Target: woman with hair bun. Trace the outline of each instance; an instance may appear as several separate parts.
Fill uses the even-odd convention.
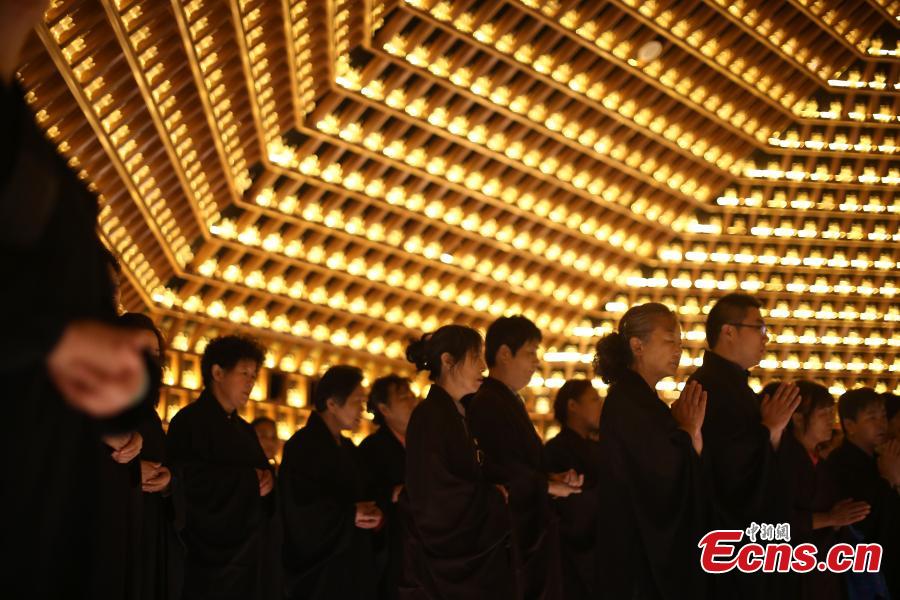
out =
[[[498,600],[515,597],[515,581],[510,545],[510,521],[504,490],[488,482],[482,472],[481,455],[466,426],[462,398],[477,391],[482,382],[485,365],[481,335],[473,329],[458,325],[447,325],[409,345],[406,357],[421,371],[427,371],[432,382],[428,395],[415,409],[408,424],[406,442],[406,486],[401,496],[401,505],[405,510],[409,532],[405,572],[399,595],[408,598],[473,599],[480,598]]]
[[[659,381],[676,373],[681,353],[680,328],[674,313],[661,303],[648,303],[630,308],[621,319],[618,330],[602,338],[597,344],[594,364],[597,374],[610,385],[600,423],[600,443],[608,471],[598,525],[605,535],[600,553],[600,580],[603,590],[616,598],[647,599],[693,599],[706,597],[705,578],[700,566],[698,543],[704,533],[701,467],[700,458],[703,446],[701,432],[707,397],[698,383],[688,383],[671,409],[658,397],[655,387]]]

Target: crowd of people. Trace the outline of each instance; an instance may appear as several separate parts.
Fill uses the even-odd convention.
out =
[[[158,414],[165,340],[148,316],[116,311],[116,262],[97,236],[97,200],[38,129],[14,77],[19,49],[45,3],[0,1],[0,277],[7,289],[0,302],[3,335],[0,367],[7,407],[2,430],[4,596],[9,598],[168,599],[521,599],[900,598],[900,416],[897,396],[862,387],[848,391],[836,402],[827,388],[797,372],[756,394],[747,382],[769,339],[759,300],[736,293],[719,298],[706,320],[707,352],[671,407],[659,397],[656,384],[678,372],[682,336],[675,312],[657,302],[634,306],[596,347],[595,373],[610,385],[604,401],[589,379],[570,379],[557,392],[553,408],[561,431],[544,445],[520,395],[540,364],[541,330],[523,316],[501,317],[484,335],[462,323],[444,326],[409,344],[407,359],[432,380],[426,397],[419,402],[406,379],[394,374],[364,386],[364,373],[350,365],[333,365],[315,382],[306,423],[284,445],[280,466],[276,423],[266,418],[249,423],[241,417],[266,353],[256,341],[231,334],[211,341],[201,357],[203,392],[165,427]],[[879,572],[742,573],[739,569],[714,575],[701,568],[701,538],[712,530],[752,531],[768,524],[789,525],[791,543],[810,542],[823,552],[836,543],[879,543],[883,550]],[[367,408],[378,428],[357,447],[344,433],[358,428]]]

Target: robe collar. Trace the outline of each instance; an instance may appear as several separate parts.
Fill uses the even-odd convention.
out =
[[[524,400],[520,394],[498,379],[491,377],[486,377],[483,381],[481,387],[482,388],[492,389],[499,393],[504,393],[515,398],[524,404]]]
[[[563,426],[557,435],[562,440],[569,440],[572,444],[580,446],[594,441],[588,438],[585,438],[575,431],[567,426]]]
[[[718,372],[727,377],[734,377],[744,384],[748,383],[750,372],[739,365],[725,358],[711,350],[705,350],[703,357],[703,364],[708,365]]]
[[[332,444],[340,447],[344,447],[344,442],[347,438],[341,435],[337,441],[318,411],[312,410],[307,420],[306,426],[312,434],[323,440],[327,439]]]
[[[233,420],[238,414],[236,409],[229,413],[219,402],[210,388],[204,388],[197,400],[197,402],[207,406],[212,406],[217,414],[223,415],[226,419]]]
[[[432,383],[429,389],[426,399],[433,398],[439,402],[449,402],[464,420],[466,412],[465,404],[462,400],[458,401],[453,399],[446,390],[436,383]]]
[[[638,373],[631,368],[627,368],[617,383],[623,384],[630,387],[633,386],[638,387],[641,391],[652,395],[658,398],[658,394],[656,390],[648,384],[646,380]]]
[[[385,424],[380,426],[374,435],[386,439],[388,444],[398,447],[405,452],[405,447],[397,437],[393,430]]]
[[[861,448],[849,440],[845,437],[841,445],[846,447],[845,452],[852,456],[856,456],[858,460],[870,463],[877,464],[877,457],[873,455],[870,455]]]

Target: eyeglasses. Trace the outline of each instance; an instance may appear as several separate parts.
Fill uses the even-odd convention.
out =
[[[762,325],[739,323],[726,323],[729,325],[736,327],[742,327],[751,328],[756,330],[763,336],[768,336],[769,331],[766,325]]]

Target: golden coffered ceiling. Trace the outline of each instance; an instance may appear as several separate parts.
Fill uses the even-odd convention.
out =
[[[538,396],[586,366],[594,336],[610,328],[629,304],[655,299],[680,307],[686,338],[684,370],[701,355],[703,312],[717,295],[742,288],[763,298],[774,334],[760,380],[803,369],[838,391],[859,381],[894,390],[900,381],[897,282],[900,167],[897,150],[900,81],[897,52],[899,1],[656,1],[216,0],[56,0],[29,48],[21,76],[41,125],[102,196],[101,233],[122,256],[128,282],[124,303],[159,315],[176,350],[193,351],[218,332],[240,328],[269,342],[272,367],[311,374],[335,359],[358,362],[373,376],[391,369],[410,372],[402,354],[407,338],[452,321],[482,327],[501,314],[525,313],[546,331],[547,362],[534,387]]]

